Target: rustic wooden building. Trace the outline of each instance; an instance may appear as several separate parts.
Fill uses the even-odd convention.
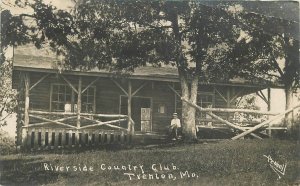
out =
[[[174,91],[180,92],[177,68],[165,67],[158,68],[152,67],[143,67],[136,69],[134,73],[126,76],[121,76],[102,70],[97,69],[86,71],[75,70],[71,71],[59,69],[57,59],[44,52],[35,51],[31,48],[19,48],[14,51],[13,87],[19,91],[19,102],[17,136],[17,145],[30,146],[36,148],[61,146],[73,146],[78,144],[93,145],[100,143],[127,142],[132,140],[132,136],[153,136],[166,135],[173,112],[181,113],[181,101]],[[236,99],[244,95],[262,90],[266,86],[247,83],[240,80],[236,80],[229,83],[200,83],[198,105],[203,107],[234,108]],[[203,113],[197,113],[197,125],[201,126],[210,124],[214,121]],[[231,117],[226,113],[222,113],[224,118]],[[269,96],[264,96],[267,102]]]

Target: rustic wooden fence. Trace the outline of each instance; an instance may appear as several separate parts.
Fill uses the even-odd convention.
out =
[[[99,146],[109,144],[130,144],[132,140],[132,132],[126,127],[120,125],[121,122],[128,122],[135,123],[125,115],[99,114],[82,113],[80,117],[81,125],[78,126],[76,122],[76,113],[51,112],[37,111],[29,111],[30,122],[29,125],[22,127],[22,149],[40,150],[53,149]]]
[[[244,109],[230,109],[210,108],[203,108],[196,104],[192,103],[188,100],[182,97],[181,96],[181,100],[187,103],[191,106],[195,108],[200,112],[205,112],[213,118],[217,120],[222,123],[226,124],[228,127],[241,131],[241,133],[231,138],[233,140],[235,140],[243,137],[249,134],[250,135],[258,139],[262,139],[261,137],[256,134],[254,134],[254,131],[268,127],[269,129],[273,129],[270,123],[278,119],[280,119],[290,112],[291,112],[300,107],[300,103],[296,104],[294,107],[284,111],[285,112],[279,113],[265,112],[261,111]],[[221,112],[232,113],[237,112],[252,113],[266,115],[273,115],[273,117],[269,118],[269,119],[258,124],[252,127],[244,127],[240,126],[236,123],[234,123],[224,119],[217,115],[212,112]],[[287,127],[282,127],[285,128]]]

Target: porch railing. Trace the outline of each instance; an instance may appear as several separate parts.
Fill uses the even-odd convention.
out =
[[[76,113],[56,112],[35,111],[31,110],[29,112],[30,124],[22,127],[22,147],[26,149],[38,149],[36,150],[46,149],[67,148],[78,147],[95,146],[109,144],[127,144],[131,142],[132,136],[131,130],[127,125],[130,121],[132,127],[134,124],[133,120],[126,115],[114,114],[102,114],[80,113],[80,126],[77,125],[78,118]]]

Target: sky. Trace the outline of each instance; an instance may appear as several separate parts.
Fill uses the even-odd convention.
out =
[[[19,8],[18,7],[14,5],[15,0],[2,0],[2,7],[10,10],[12,14],[29,13],[33,12],[29,9]],[[51,4],[56,7],[60,9],[69,10],[72,6],[73,8],[73,2],[70,0],[44,0],[44,2]]]
[[[271,92],[271,111],[277,112],[284,111],[285,109],[285,95],[283,90],[281,89],[272,89]],[[27,13],[31,13],[31,10],[27,9],[26,10],[18,8],[13,5],[15,0],[2,0],[2,8],[8,9],[14,14]],[[68,10],[70,10],[74,3],[70,0],[46,0],[44,1],[50,3],[53,5],[61,9]],[[15,136],[15,130],[16,128],[15,123],[16,118],[13,114],[8,120],[8,125],[2,128],[7,131],[8,131],[11,136]],[[265,102],[260,98],[258,98],[257,101],[258,106],[260,106],[262,110],[267,110],[267,106]],[[266,90],[264,90],[265,95],[267,95]]]

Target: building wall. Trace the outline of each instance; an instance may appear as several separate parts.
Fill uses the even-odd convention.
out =
[[[180,101],[173,91],[167,86],[173,84],[166,82],[139,80],[132,80],[132,92],[135,92],[142,84],[147,83],[134,97],[143,97],[151,99],[152,131],[155,132],[166,133],[171,120],[173,112],[178,112],[180,117],[180,112],[181,105]],[[95,107],[96,113],[107,114],[117,114],[122,112],[120,107],[121,101],[121,96],[126,96],[124,92],[109,78],[101,78],[93,85],[96,89],[95,102],[96,106]],[[30,109],[35,110],[39,110],[50,111],[50,106],[51,84],[67,84],[59,74],[51,74],[30,91]],[[210,85],[204,85],[199,88],[200,91],[200,95],[212,95],[213,99],[213,107],[223,108],[230,107],[234,107],[234,101],[228,104],[224,99],[232,98],[232,96],[241,88],[239,87],[222,86],[216,87],[219,92],[217,94],[214,87]],[[32,85],[45,75],[45,73],[30,72],[30,81]],[[82,80],[83,89],[94,80],[98,77],[88,77],[84,76]],[[125,77],[121,79],[115,79],[123,88],[124,90],[128,91],[128,81]],[[70,75],[64,75],[74,86],[78,86],[78,76]],[[14,71],[13,80],[13,88],[18,88],[19,77],[18,72]],[[175,88],[180,93],[180,85],[176,83]],[[229,116],[226,114],[219,114],[225,117]],[[162,107],[165,112],[161,113]]]
[[[166,131],[172,116],[172,114],[175,110],[174,102],[175,98],[175,94],[168,88],[168,84],[164,82],[150,81],[133,97],[143,97],[151,99],[152,117],[152,131],[159,132]],[[118,114],[121,112],[120,108],[121,96],[126,96],[124,92],[109,78],[101,78],[92,86],[96,87],[96,95],[95,99],[96,109],[96,113],[107,114]],[[30,109],[37,110],[50,111],[51,84],[67,84],[60,75],[55,74],[51,74],[30,91]],[[46,74],[42,73],[30,72],[30,81],[31,86]],[[146,81],[137,80],[132,80],[132,92],[134,92]],[[90,83],[98,77],[82,77],[82,84],[83,89]],[[75,76],[65,75],[66,79],[76,87],[78,84],[78,77]],[[127,91],[128,87],[128,80],[124,79],[117,79],[116,81]],[[19,74],[14,71],[13,82],[13,88],[17,88],[19,81]],[[158,108],[163,105],[165,108],[165,113],[159,113]]]

